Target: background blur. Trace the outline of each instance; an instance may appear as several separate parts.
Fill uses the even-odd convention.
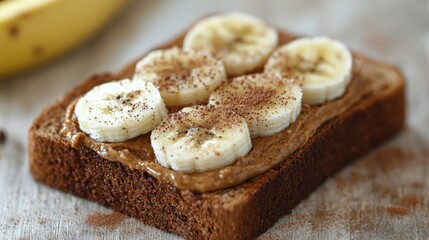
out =
[[[144,52],[170,39],[187,27],[196,19],[210,13],[237,10],[253,14],[282,29],[302,35],[326,35],[341,40],[354,50],[365,55],[397,65],[403,70],[407,80],[408,123],[406,129],[393,140],[330,180],[288,216],[284,217],[260,239],[297,238],[307,239],[311,237],[324,239],[375,238],[429,238],[429,147],[429,106],[429,5],[427,0],[400,1],[386,0],[312,0],[290,1],[252,0],[192,1],[135,1],[129,3],[105,28],[89,41],[65,55],[42,67],[25,74],[0,82],[0,126],[7,134],[7,141],[0,148],[0,230],[5,238],[33,237],[40,238],[81,238],[143,238],[175,239],[177,237],[146,226],[134,219],[122,217],[113,224],[94,226],[90,221],[101,213],[111,217],[111,211],[95,204],[51,189],[33,181],[28,170],[27,143],[27,132],[31,123],[43,108],[93,74],[106,71],[116,71]],[[398,167],[385,169],[379,164],[386,156],[388,161],[407,162]],[[353,185],[346,194],[340,184]],[[400,202],[407,197],[411,199],[406,206]],[[396,154],[392,149],[401,149]],[[377,186],[386,187],[380,190]]]

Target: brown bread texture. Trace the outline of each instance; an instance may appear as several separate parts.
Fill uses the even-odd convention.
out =
[[[95,75],[44,110],[34,122],[29,132],[29,149],[30,169],[34,179],[54,188],[91,200],[114,210],[139,219],[144,223],[181,236],[187,239],[254,239],[272,226],[278,219],[287,214],[301,201],[306,198],[329,177],[348,164],[395,135],[403,128],[405,120],[404,78],[396,67],[369,59],[355,54],[354,58],[363,64],[355,74],[371,69],[378,74],[371,75],[371,80],[376,81],[382,78],[389,78],[388,84],[379,92],[367,96],[346,112],[323,124],[308,142],[277,166],[260,175],[234,187],[208,193],[196,193],[180,190],[171,185],[159,181],[145,172],[130,169],[125,165],[103,159],[90,149],[84,148],[73,149],[59,133],[62,127],[66,108],[71,101],[98,84],[130,76],[134,70],[135,60],[117,74],[105,74]],[[166,48],[175,45],[181,45],[184,35],[181,35],[160,47]],[[280,43],[286,43],[295,37],[279,31]]]

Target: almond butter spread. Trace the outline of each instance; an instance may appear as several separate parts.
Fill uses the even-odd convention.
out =
[[[344,95],[337,99],[318,106],[303,105],[301,113],[296,121],[285,130],[274,135],[252,139],[252,149],[247,156],[239,158],[236,162],[222,168],[200,173],[193,173],[189,174],[175,171],[165,168],[156,162],[150,141],[150,133],[119,143],[104,143],[93,140],[80,130],[74,111],[76,100],[69,105],[66,114],[62,133],[73,148],[85,147],[94,150],[99,156],[112,161],[119,162],[134,170],[144,171],[163,182],[171,184],[179,189],[197,192],[209,192],[237,185],[251,178],[259,175],[274,167],[284,161],[294,152],[305,145],[310,138],[314,135],[319,127],[326,122],[345,112],[367,96],[372,94],[376,94],[388,84],[390,77],[385,73],[369,68],[361,69],[359,60],[355,59],[353,71],[353,78]],[[381,79],[377,83],[369,83],[369,79],[374,79],[374,75]]]

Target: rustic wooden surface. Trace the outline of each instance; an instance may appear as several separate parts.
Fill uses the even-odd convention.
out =
[[[32,121],[42,108],[82,81],[92,73],[109,70],[116,70],[144,51],[173,36],[198,17],[207,13],[235,9],[255,14],[284,29],[307,35],[327,35],[340,39],[352,48],[370,56],[388,61],[401,67],[407,79],[408,116],[406,129],[394,139],[334,176],[303,202],[290,215],[283,217],[259,239],[429,239],[429,105],[429,14],[427,1],[391,1],[385,0],[345,1],[341,0],[269,1],[246,0],[234,1],[219,1],[135,1],[109,26],[96,37],[79,49],[47,66],[20,77],[0,83],[0,128],[7,132],[7,141],[0,148],[0,239],[178,239],[178,237],[147,226],[136,220],[116,213],[91,202],[49,188],[33,181],[28,169],[27,144],[27,131]]]

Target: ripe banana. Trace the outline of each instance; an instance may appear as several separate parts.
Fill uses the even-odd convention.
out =
[[[156,87],[150,82],[138,81],[131,81],[125,78],[124,80],[111,82],[99,85],[93,88],[78,100],[75,107],[75,113],[77,117],[80,129],[94,139],[101,142],[119,142],[127,140],[148,132],[155,128],[167,115],[167,110]]]
[[[247,75],[234,78],[231,82],[220,87],[212,93],[209,100],[209,104],[231,110],[244,117],[249,127],[250,131],[252,137],[272,135],[283,130],[291,123],[295,121],[301,110],[301,103],[302,93],[300,87],[294,82],[279,75],[263,74],[255,74],[251,75]]]
[[[221,57],[225,65],[228,76],[238,75],[250,72],[262,67],[272,52],[276,47],[278,43],[278,35],[275,29],[267,25],[258,18],[246,14],[235,12],[211,16],[200,21],[193,27],[187,33],[184,40],[183,48],[187,50],[192,49],[203,50],[207,50]]]
[[[203,106],[199,106],[187,107],[178,112],[171,114],[157,127],[152,132],[151,137],[151,141],[157,161],[163,166],[175,170],[189,173],[196,172],[202,172],[222,167],[233,163],[237,158],[247,155],[252,146],[248,128],[245,120],[234,112],[216,108],[212,106]]]
[[[9,0],[0,3],[0,80],[11,76],[15,74],[39,65],[68,50],[80,43],[92,35],[112,17],[128,0],[93,0],[89,1],[85,0]]]
[[[303,92],[303,103],[314,104],[321,104],[325,102],[339,97],[343,95],[351,79],[352,67],[352,55],[345,45],[338,41],[324,37],[316,37],[314,38],[301,38],[284,45],[275,51],[269,59],[265,66],[265,72],[276,72],[296,79],[301,84]]]
[[[158,87],[165,104],[168,106],[181,106],[193,104],[203,104],[207,103],[210,93],[223,82],[226,81],[226,74],[224,66],[221,60],[215,58],[208,52],[188,50],[190,51],[185,51],[175,47],[174,48],[162,50],[157,50],[150,53],[139,62],[137,63],[135,72],[134,79],[140,79],[151,82]]]

